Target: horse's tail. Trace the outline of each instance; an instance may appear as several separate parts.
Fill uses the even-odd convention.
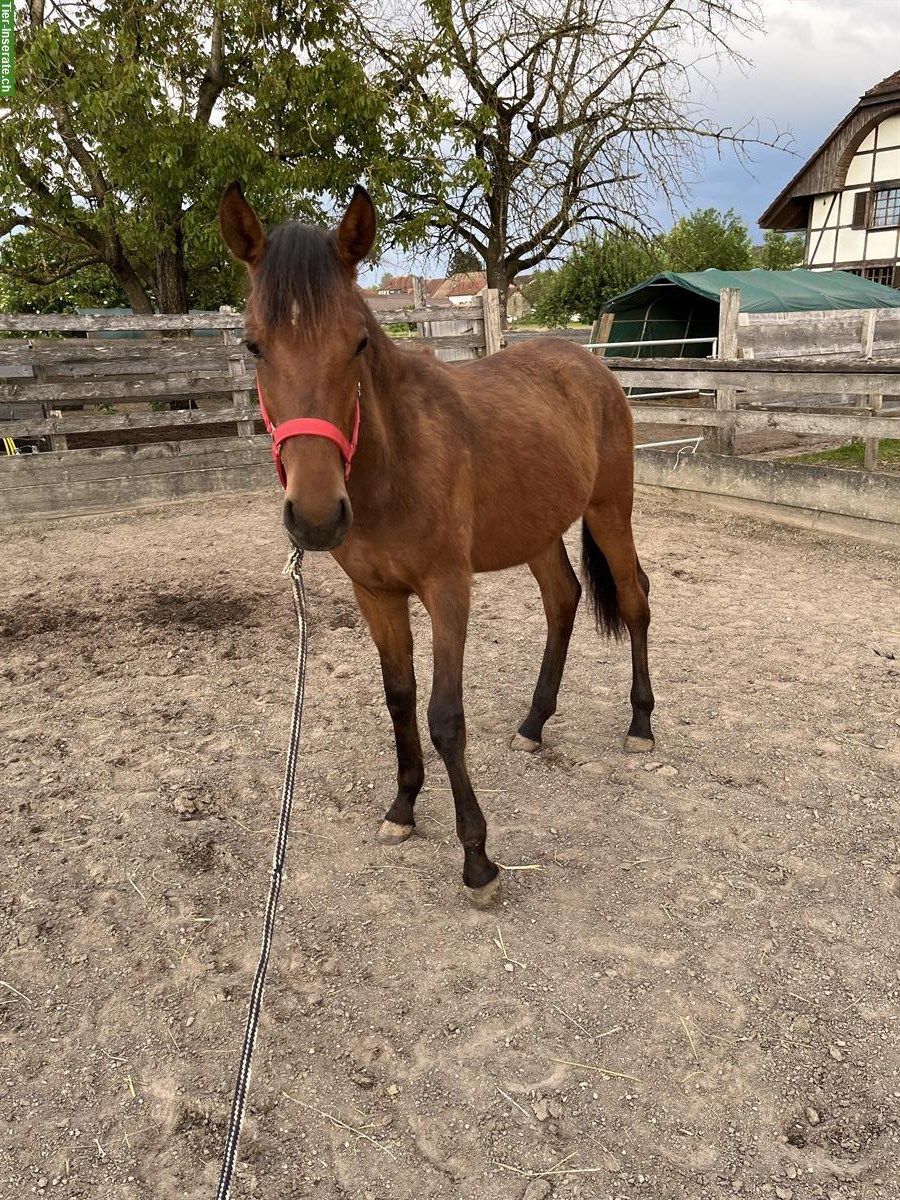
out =
[[[608,638],[620,639],[624,633],[625,625],[619,609],[616,584],[605,555],[595,541],[586,523],[582,521],[582,567],[587,587],[589,601],[595,617],[597,628]]]

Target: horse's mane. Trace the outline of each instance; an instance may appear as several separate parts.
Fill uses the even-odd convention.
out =
[[[333,237],[321,229],[292,221],[278,226],[268,233],[266,251],[259,265],[254,283],[262,322],[270,330],[289,320],[293,321],[318,334],[336,314],[342,292],[341,284],[346,278],[345,271],[339,259]]]

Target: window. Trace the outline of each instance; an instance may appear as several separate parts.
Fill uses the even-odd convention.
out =
[[[851,267],[839,268],[846,272],[885,286],[900,288],[900,267],[888,264],[867,267]]]
[[[892,187],[874,192],[874,201],[871,224],[873,228],[882,227],[888,227],[900,225],[900,187]]]
[[[864,271],[864,278],[885,286],[892,286],[894,269],[893,266],[884,265],[867,268]]]
[[[857,229],[862,229],[866,228],[868,221],[869,202],[870,192],[860,192],[855,195],[854,200],[854,206],[852,220],[852,228]]]

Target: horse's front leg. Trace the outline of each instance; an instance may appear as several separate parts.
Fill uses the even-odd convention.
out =
[[[485,848],[487,831],[486,822],[471,785],[465,760],[466,733],[462,694],[463,661],[469,611],[471,579],[467,573],[433,580],[420,594],[432,621],[434,666],[433,688],[428,711],[429,728],[432,741],[447,769],[456,811],[456,829],[464,854],[463,881],[473,904],[480,908],[489,907],[500,895],[499,869],[487,856]]]
[[[398,792],[379,830],[378,839],[384,844],[395,845],[405,841],[414,831],[414,804],[424,781],[424,768],[416,715],[416,684],[413,660],[413,647],[409,616],[409,598],[407,594],[388,592],[374,592],[354,584],[357,601],[369,627],[380,657],[387,706],[393,722],[398,763]]]

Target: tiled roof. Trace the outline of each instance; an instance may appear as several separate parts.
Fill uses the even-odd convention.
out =
[[[898,70],[864,93],[865,96],[873,96],[896,91],[900,91],[900,70]]]

